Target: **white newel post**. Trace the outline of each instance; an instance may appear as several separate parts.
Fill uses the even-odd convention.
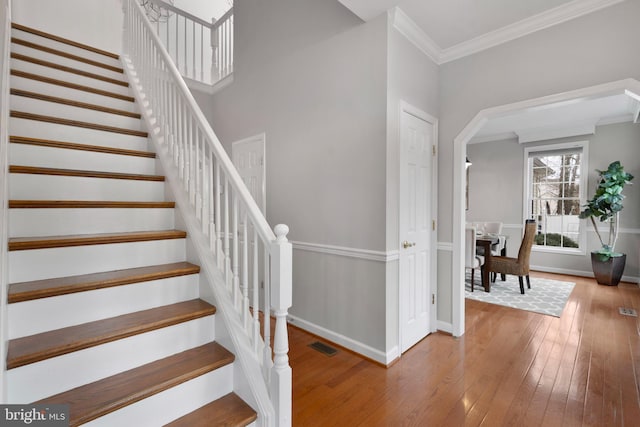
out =
[[[277,423],[279,427],[291,426],[292,400],[292,372],[288,362],[288,336],[286,318],[288,313],[288,309],[292,304],[292,246],[286,238],[289,228],[283,224],[277,224],[274,229],[276,240],[273,244],[271,258],[271,284],[272,288],[271,299],[271,306],[275,319],[274,350],[274,363],[271,378],[271,397],[275,407]]]
[[[217,82],[220,77],[220,65],[218,59],[219,40],[218,33],[218,29],[214,24],[218,21],[214,18],[212,18],[212,25],[210,35],[210,40],[212,51],[212,67],[211,74],[212,82]]]

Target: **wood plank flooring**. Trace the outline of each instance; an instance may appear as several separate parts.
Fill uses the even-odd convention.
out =
[[[618,313],[618,307],[633,308],[640,312],[640,288],[636,284],[622,283],[616,287],[599,286],[593,279],[533,272],[532,277],[545,277],[577,283],[561,317],[557,318],[470,300],[466,301],[466,334],[459,340],[444,333],[432,334],[405,353],[400,360],[387,369],[341,348],[336,356],[328,357],[308,347],[317,337],[290,326],[290,363],[293,369],[293,426],[619,426],[640,426],[640,322],[638,318],[623,316]]]

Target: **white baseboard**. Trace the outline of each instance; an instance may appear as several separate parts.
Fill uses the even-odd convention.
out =
[[[341,346],[364,356],[374,361],[382,364],[386,366],[399,357],[398,347],[396,346],[386,353],[380,350],[371,347],[365,344],[315,324],[293,315],[288,314],[288,322],[293,325]]]
[[[531,265],[529,270],[544,272],[562,274],[572,275],[576,276],[594,278],[593,272],[589,271],[573,270],[569,269],[549,267],[543,266],[537,266]],[[623,282],[627,282],[640,284],[640,277],[637,277],[624,275],[621,279]]]
[[[440,332],[441,331],[449,333],[453,333],[453,327],[452,323],[441,321],[437,321],[437,328]]]

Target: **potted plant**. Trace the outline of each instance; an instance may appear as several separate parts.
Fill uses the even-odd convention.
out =
[[[622,201],[625,197],[622,193],[624,186],[635,177],[625,171],[619,161],[613,161],[605,171],[598,170],[599,179],[595,194],[592,199],[588,201],[580,215],[580,219],[590,218],[596,233],[602,245],[600,249],[591,253],[592,267],[597,283],[605,285],[617,285],[622,277],[626,261],[626,254],[614,252],[618,236],[619,216],[623,208]],[[602,222],[609,222],[609,233],[607,242],[604,241],[598,229],[595,219],[596,217]]]

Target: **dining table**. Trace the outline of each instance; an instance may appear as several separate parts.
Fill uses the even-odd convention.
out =
[[[483,235],[485,234],[476,236],[476,247],[482,247],[483,249],[484,263],[481,270],[482,276],[482,285],[485,291],[486,292],[490,292],[491,282],[490,277],[491,257],[492,259],[491,247],[494,245],[499,243],[500,239],[500,235]],[[501,256],[506,256],[506,240],[505,244],[501,251]],[[502,280],[505,281],[505,275],[501,275]]]

